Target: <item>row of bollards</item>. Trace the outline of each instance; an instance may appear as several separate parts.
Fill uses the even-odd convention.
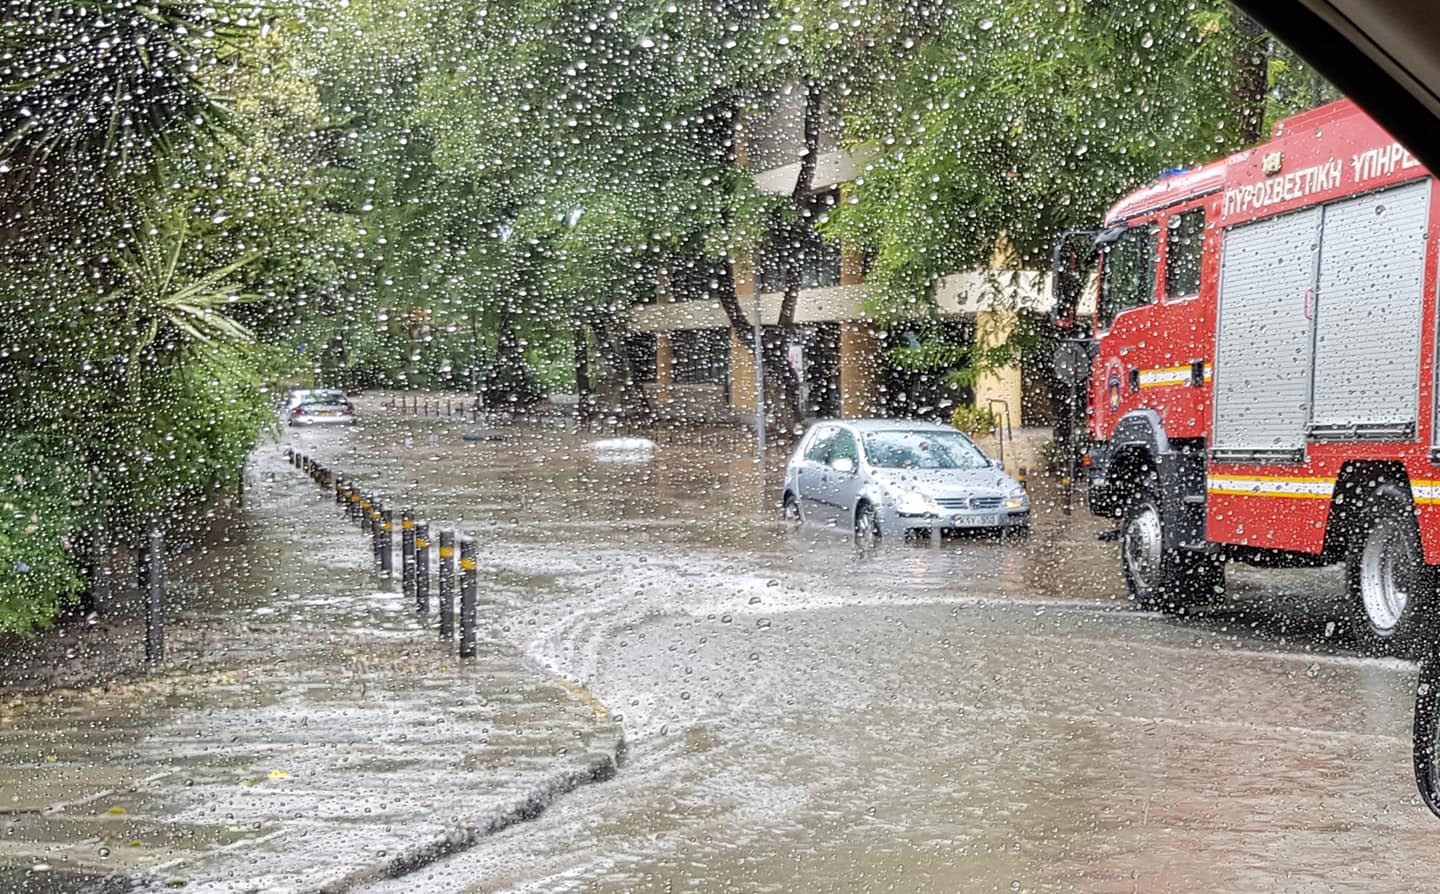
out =
[[[444,640],[455,639],[455,596],[458,565],[459,613],[459,654],[463,659],[476,655],[476,598],[478,583],[477,547],[473,537],[462,536],[457,539],[455,533],[447,530],[439,533],[437,574],[439,635]],[[287,449],[291,465],[305,472],[323,488],[334,490],[335,503],[343,507],[347,517],[358,524],[370,538],[374,564],[378,573],[387,577],[393,576],[394,545],[393,536],[394,517],[392,509],[386,507],[380,497],[362,490],[349,480],[292,449]],[[426,614],[430,609],[430,561],[431,543],[428,524],[408,509],[401,511],[401,571],[402,595],[413,600],[417,613]]]

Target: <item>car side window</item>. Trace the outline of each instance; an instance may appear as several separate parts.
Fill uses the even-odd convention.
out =
[[[826,464],[830,461],[831,453],[831,444],[836,435],[838,430],[832,427],[825,427],[815,431],[805,453],[805,460],[822,464]]]
[[[854,463],[858,463],[858,450],[856,440],[850,432],[843,430],[837,430],[831,442],[829,460],[832,464],[836,459],[845,458],[849,459]]]

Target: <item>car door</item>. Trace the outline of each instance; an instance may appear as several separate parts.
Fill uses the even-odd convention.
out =
[[[828,506],[823,488],[823,477],[827,474],[831,443],[839,430],[835,425],[818,426],[812,433],[800,460],[796,465],[796,489],[801,510],[807,520],[822,524],[830,523],[834,517]]]
[[[853,519],[856,504],[863,480],[860,470],[858,446],[855,435],[847,429],[839,428],[832,440],[828,464],[822,476],[822,483],[831,514],[831,522],[847,528]]]

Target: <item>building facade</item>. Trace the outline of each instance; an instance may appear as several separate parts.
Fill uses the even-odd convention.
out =
[[[859,247],[826,242],[813,228],[841,198],[842,188],[862,173],[866,156],[839,148],[839,119],[830,114],[823,125],[808,204],[810,225],[801,243],[801,288],[787,353],[800,381],[802,413],[811,417],[859,417],[880,415],[945,417],[958,400],[1007,413],[1013,425],[1020,425],[1026,400],[1019,367],[983,374],[972,388],[951,392],[924,377],[904,374],[889,361],[889,349],[917,336],[903,327],[883,330],[865,312],[867,254]],[[630,326],[637,335],[634,361],[654,377],[649,386],[655,404],[700,416],[753,415],[756,403],[754,358],[749,348],[733,335],[727,315],[715,300],[675,300],[662,282],[655,303],[635,309]],[[1048,275],[1008,270],[1010,259],[998,251],[991,270],[950,276],[939,285],[936,296],[941,324],[985,346],[1007,339],[1020,307],[1039,312],[1049,309]],[[742,129],[737,155],[761,191],[790,196],[800,173],[804,98],[801,90],[779,95],[770,115]],[[788,245],[762,244],[736,259],[731,270],[739,302],[751,326],[757,309],[762,326],[777,326],[783,301],[785,252],[797,249],[795,241]]]

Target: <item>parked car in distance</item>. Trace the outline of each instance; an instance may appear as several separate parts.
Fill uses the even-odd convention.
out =
[[[1028,533],[1031,506],[1025,489],[964,434],[945,425],[901,420],[869,419],[817,421],[804,435],[787,466],[782,495],[785,519],[794,524],[820,525],[852,530],[857,546],[872,547],[882,538],[922,530],[937,534],[945,530],[984,529]]]
[[[282,411],[283,420],[292,426],[325,425],[337,424],[346,425],[355,422],[355,408],[349,401],[344,392],[337,389],[298,389],[291,392]]]

